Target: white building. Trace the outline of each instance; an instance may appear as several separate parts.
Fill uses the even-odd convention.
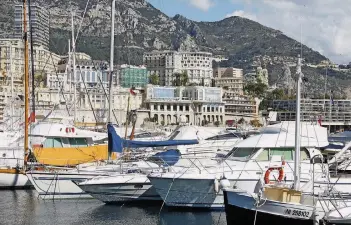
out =
[[[234,120],[232,121],[237,121],[241,119],[242,118],[246,119],[248,121],[259,118],[258,117],[259,107],[259,100],[257,99],[252,99],[251,97],[247,96],[239,96],[235,93],[230,94],[229,92],[225,93],[223,97],[223,101],[225,102],[225,110],[226,120],[229,121]]]
[[[181,87],[169,87],[148,85],[146,88],[145,101],[146,108],[150,110],[150,118],[160,124],[176,124],[180,122],[181,118],[185,118],[186,122],[196,125],[215,124],[223,124],[224,120],[224,104],[222,101],[222,89],[214,87],[193,86]]]
[[[144,54],[143,58],[144,64],[148,68],[149,74],[157,74],[159,77],[160,85],[165,86],[171,86],[174,80],[174,73],[181,73],[182,71],[186,71],[188,75],[188,84],[202,84],[205,86],[210,86],[213,75],[212,64],[212,53],[204,52],[189,52],[167,51],[152,51]]]
[[[72,116],[74,112],[74,107],[77,107],[77,122],[95,123],[96,119],[100,122],[106,122],[108,113],[108,104],[107,97],[102,90],[95,89],[85,90],[81,92],[77,92],[77,102],[75,106],[71,102],[73,98],[71,93],[68,91],[63,91],[46,88],[38,88],[36,96],[36,108],[40,111],[47,112],[55,106],[59,106],[63,112],[62,114],[70,114]],[[129,88],[117,88],[113,94],[112,107],[114,113],[112,121],[121,124],[125,122],[128,105],[128,97],[130,97],[129,106],[130,111],[140,109],[142,102],[142,95],[138,93],[138,94],[134,96],[130,94]],[[67,111],[68,108],[69,113]]]
[[[237,95],[243,95],[243,83],[244,85],[243,78],[243,71],[242,69],[232,68],[215,68],[213,74],[214,72],[214,76],[215,86],[223,88],[226,92],[228,91],[236,94]]]
[[[108,70],[109,66],[107,62],[103,61],[93,60],[85,60],[87,59],[80,60],[76,60],[76,76],[73,75],[73,69],[69,62],[69,57],[64,57],[58,64],[58,73],[50,74],[47,79],[49,80],[47,84],[49,88],[53,89],[57,88],[59,83],[63,81],[65,91],[75,92],[74,91],[75,80],[77,86],[77,90],[92,89],[102,89],[102,87],[106,89],[108,88],[109,80],[109,74]],[[116,81],[113,83],[116,84]]]
[[[22,39],[0,39],[0,71],[1,75],[4,74],[7,76],[13,75],[15,81],[19,81],[23,78],[24,70],[24,43]],[[34,46],[34,65],[35,75],[41,74],[45,75],[47,73],[55,73],[56,71],[58,62],[61,60],[61,56],[49,51],[43,46]],[[31,57],[29,57],[29,65],[31,68]],[[12,64],[10,63],[12,60]]]

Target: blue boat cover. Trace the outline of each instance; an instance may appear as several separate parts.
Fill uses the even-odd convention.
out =
[[[123,148],[135,148],[156,147],[170,146],[185,145],[191,145],[200,143],[196,139],[192,140],[178,140],[156,141],[139,141],[127,140],[123,139],[118,135],[117,134],[113,126],[114,125],[109,124],[107,125],[108,133],[108,151],[111,152],[116,152],[121,153],[123,152]]]
[[[171,149],[164,152],[160,152],[155,154],[156,155],[151,156],[150,158],[155,160],[160,161],[162,162],[164,166],[172,166],[176,164],[178,162],[181,155],[180,151],[175,149]]]

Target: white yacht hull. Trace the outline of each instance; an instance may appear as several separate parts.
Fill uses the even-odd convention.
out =
[[[27,189],[32,188],[32,184],[31,183],[25,174],[17,173],[0,173],[0,189],[6,190],[7,189]]]
[[[152,201],[158,201],[162,200],[156,191],[152,186],[146,175],[138,174],[128,174],[126,175],[120,175],[108,177],[97,177],[90,180],[84,181],[78,185],[81,189],[95,198],[105,203],[118,203],[132,201],[145,201],[143,200]]]
[[[28,172],[27,176],[31,182],[38,193],[39,197],[42,199],[72,199],[89,198],[93,197],[86,193],[81,189],[75,184],[83,181],[94,177],[100,175],[93,173],[67,173],[37,172]]]
[[[244,224],[251,224],[264,225],[269,224],[274,225],[283,224],[287,225],[291,224],[310,225],[315,225],[314,220],[318,221],[321,217],[320,212],[315,212],[313,205],[304,205],[297,203],[287,203],[262,199],[258,202],[252,195],[247,193],[248,192],[233,190],[227,190],[225,193],[225,208],[227,221],[227,225]]]
[[[216,192],[214,178],[210,179],[186,179],[178,178],[174,179],[170,178],[164,178],[153,176],[148,176],[151,182],[157,192],[161,197],[164,201],[167,206],[178,207],[186,207],[207,208],[211,208],[215,209],[224,207],[224,202],[223,193],[221,189]],[[256,179],[246,180],[229,180],[232,186],[235,184],[236,187],[241,189],[254,191],[258,180]]]
[[[179,175],[173,177],[169,176],[165,177],[160,174],[150,174],[148,177],[152,184],[167,206],[182,207],[209,208],[224,208],[224,202],[223,191],[219,185],[216,189],[215,180],[215,175],[203,174],[194,175],[189,173],[189,174],[182,174],[180,179]],[[246,191],[253,194],[261,185],[259,181],[259,177],[252,174],[239,179],[239,176],[234,174],[226,179],[230,182],[230,187]],[[306,184],[307,180],[301,180],[301,185]],[[287,180],[286,183],[289,184],[293,182],[292,180]],[[319,189],[315,191],[319,193]]]

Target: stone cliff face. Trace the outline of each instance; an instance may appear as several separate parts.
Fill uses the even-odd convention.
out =
[[[154,50],[172,49],[209,51],[216,55],[222,55],[230,59],[220,64],[224,66],[238,66],[248,70],[259,61],[272,66],[282,68],[284,64],[294,62],[300,51],[300,43],[288,37],[281,32],[264,26],[256,22],[240,17],[233,17],[214,22],[198,22],[190,20],[180,15],[169,17],[154,7],[145,0],[117,0],[116,9],[116,40],[115,44],[116,50],[116,63],[142,64],[142,52]],[[51,15],[50,22],[50,49],[56,53],[63,54],[67,52],[67,44],[70,37],[71,9],[75,11],[75,17],[76,29],[80,31],[77,43],[77,50],[85,52],[95,59],[109,59],[110,21],[111,11],[110,0],[90,0],[84,15],[87,0],[37,0],[33,2],[48,9]],[[20,1],[4,0],[5,4],[0,4],[0,35],[9,37],[12,33],[13,15],[13,6]],[[306,63],[318,63],[327,58],[306,46],[302,46]],[[283,70],[277,69],[271,69],[270,74],[274,77],[279,77],[283,74]],[[269,80],[274,83],[274,78]],[[340,85],[339,89],[344,88]],[[323,77],[321,73],[320,80]]]

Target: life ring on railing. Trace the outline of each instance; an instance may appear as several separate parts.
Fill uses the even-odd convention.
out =
[[[284,171],[283,167],[280,167],[276,168],[269,168],[265,173],[264,180],[265,184],[269,184],[271,183],[269,178],[271,171],[276,170],[280,171],[279,172],[279,176],[277,180],[279,182],[281,182],[283,180],[284,176]],[[285,164],[284,162],[283,166]]]

